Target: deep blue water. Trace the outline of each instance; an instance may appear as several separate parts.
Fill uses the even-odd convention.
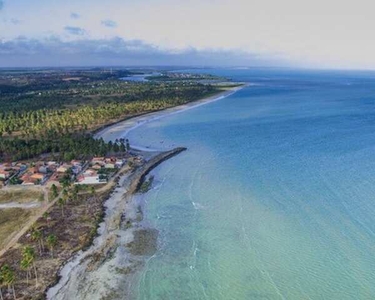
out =
[[[141,299],[375,299],[375,72],[302,71],[263,69],[245,70],[198,70],[252,83],[248,87],[225,99],[149,123],[130,133],[131,143],[168,148],[178,145],[188,147],[188,151],[161,165],[155,172],[156,178],[155,188],[146,195],[146,219],[160,232],[158,253],[148,261],[134,292]]]

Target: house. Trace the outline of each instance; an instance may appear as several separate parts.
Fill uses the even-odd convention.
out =
[[[24,180],[23,179],[22,185],[35,185],[35,182],[29,178]]]
[[[1,170],[0,171],[0,179],[4,179],[5,180],[9,178],[11,174],[9,171]]]
[[[35,185],[36,181],[31,178],[31,174],[29,173],[24,174],[20,179],[22,180],[22,185]]]
[[[27,165],[26,165],[22,163],[18,163],[17,162],[16,167],[20,169],[18,170],[22,172],[25,171],[27,169]]]
[[[71,165],[75,167],[80,166],[82,166],[82,161],[78,160],[72,160],[71,163]]]
[[[99,162],[103,162],[105,158],[103,157],[93,157],[92,162],[94,163]]]
[[[91,165],[97,165],[104,166],[105,164],[105,158],[103,157],[94,157],[91,161]]]
[[[93,168],[89,168],[91,169],[88,169],[82,174],[77,177],[77,182],[74,184],[101,184],[107,182],[107,179],[102,176],[103,175],[98,174],[98,171]]]
[[[57,172],[62,173],[66,173],[71,167],[72,169],[72,166],[68,164],[65,164],[61,165],[61,166],[57,168]]]
[[[125,160],[120,159],[116,159],[116,160],[115,164],[117,168],[120,168],[124,166],[125,162]]]
[[[77,160],[73,160],[71,161],[72,169],[72,170],[75,175],[79,174],[82,170],[82,161]]]
[[[102,183],[99,178],[99,176],[97,173],[96,175],[88,176],[86,176],[82,175],[78,176],[77,181],[75,184],[98,184]]]
[[[113,169],[117,166],[115,164],[111,162],[112,163],[106,163],[104,167],[107,169]]]
[[[93,176],[97,175],[97,171],[91,168],[89,169],[88,169],[82,174],[85,176]]]
[[[30,178],[36,182],[39,181],[41,182],[45,180],[46,178],[46,174],[39,173],[35,173],[31,175]]]
[[[78,176],[76,185],[77,184],[97,184],[102,183],[100,179],[100,177],[97,171],[92,169],[87,169],[82,175]]]
[[[0,164],[0,169],[7,170],[13,169],[12,168],[12,164],[8,163],[2,163],[4,164]]]
[[[20,179],[23,181],[22,185],[33,185],[43,183],[47,177],[47,175],[46,174],[38,173],[28,172],[23,175],[22,175]]]
[[[39,167],[38,172],[43,174],[47,174],[50,170],[48,166],[43,165]]]

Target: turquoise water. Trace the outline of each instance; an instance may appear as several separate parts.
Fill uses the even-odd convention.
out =
[[[147,202],[145,213],[147,222],[159,230],[159,250],[147,263],[134,292],[139,299],[375,299],[375,74],[360,72],[313,72],[266,70],[201,70],[252,83],[252,85],[225,99],[152,122],[131,132],[130,141],[141,145],[165,148],[179,145],[188,147],[188,151],[162,164],[154,173],[156,177],[155,188],[144,197]]]

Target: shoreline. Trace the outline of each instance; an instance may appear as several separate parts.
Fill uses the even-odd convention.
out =
[[[166,160],[188,149],[185,148],[176,148],[168,151],[141,147],[132,145],[132,149],[142,151],[144,156],[149,155],[148,161],[128,176],[120,176],[119,185],[109,197],[104,201],[103,212],[105,216],[97,231],[97,235],[88,248],[79,252],[68,260],[61,268],[58,274],[59,278],[55,285],[51,286],[46,292],[47,299],[85,299],[98,294],[102,296],[119,291],[129,296],[129,291],[132,280],[144,263],[144,256],[138,256],[132,252],[131,248],[136,247],[140,253],[147,252],[146,248],[157,248],[155,243],[157,238],[157,230],[143,226],[143,213],[141,208],[134,198],[140,186],[149,172]],[[125,137],[133,130],[143,125],[156,120],[226,98],[247,86],[247,83],[240,86],[233,87],[218,94],[178,106],[129,118],[103,128],[94,134],[94,138],[102,138],[107,141]],[[146,244],[136,244],[140,235],[144,237],[139,240],[150,239]],[[118,274],[113,274],[113,269],[120,270]],[[87,288],[82,289],[82,286],[92,286]],[[116,255],[117,251],[121,253]]]
[[[135,241],[132,235],[135,235],[143,227],[136,224],[140,217],[139,207],[132,202],[132,198],[138,191],[146,176],[156,167],[163,162],[187,150],[186,148],[179,147],[168,151],[164,151],[154,156],[144,164],[136,169],[128,176],[124,175],[119,177],[119,185],[112,193],[108,199],[104,201],[104,220],[99,225],[98,233],[89,247],[78,252],[65,263],[58,272],[58,281],[46,291],[46,299],[85,299],[92,290],[88,289],[84,295],[77,293],[85,293],[77,287],[88,281],[91,282],[96,279],[91,274],[102,268],[107,261],[108,256],[115,255],[116,250],[122,247],[122,251]],[[126,239],[126,243],[121,239],[120,236]],[[105,273],[111,276],[115,275],[111,273]],[[134,270],[138,266],[134,266]]]
[[[126,138],[130,132],[150,122],[161,119],[165,117],[183,112],[198,107],[227,98],[238,91],[248,86],[246,83],[237,83],[241,86],[236,86],[217,94],[190,102],[185,104],[164,109],[158,111],[150,112],[138,115],[116,122],[101,129],[94,133],[94,138],[102,138],[106,141],[114,140],[118,138]],[[148,148],[137,145],[131,147],[137,150],[154,152],[157,151],[164,151],[166,150]]]

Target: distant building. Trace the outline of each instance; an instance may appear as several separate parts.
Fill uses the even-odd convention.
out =
[[[38,170],[39,172],[40,173],[47,174],[50,170],[48,166],[42,165],[44,166],[40,166]]]
[[[96,170],[92,168],[88,169],[84,172],[84,173],[77,177],[77,182],[74,184],[99,184],[106,183],[107,181],[106,179],[102,179]]]
[[[113,169],[117,166],[113,163],[106,163],[104,167],[107,169]]]
[[[0,179],[4,179],[5,180],[9,178],[11,174],[9,171],[1,170],[0,171]]]
[[[72,166],[67,164],[65,164],[61,165],[61,166],[57,168],[57,172],[62,173],[66,173],[71,167],[72,169]]]

